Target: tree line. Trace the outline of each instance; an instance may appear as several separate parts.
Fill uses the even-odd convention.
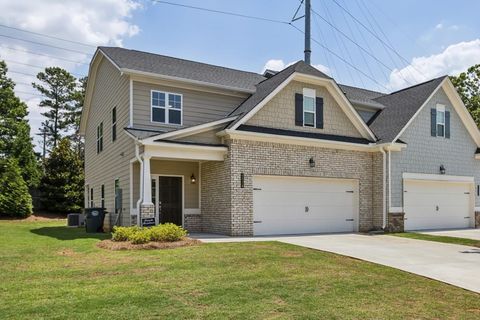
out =
[[[43,98],[39,104],[45,119],[41,125],[40,134],[43,139],[41,153],[35,153],[34,146],[30,133],[31,129],[28,120],[28,109],[25,102],[15,95],[15,84],[7,75],[8,70],[5,61],[0,61],[0,216],[25,217],[31,215],[34,209],[31,194],[41,195],[38,204],[47,211],[60,213],[79,212],[83,206],[84,162],[84,148],[83,141],[79,134],[79,127],[86,86],[86,78],[77,79],[64,69],[57,67],[49,67],[37,74],[37,80],[31,84]]]
[[[39,105],[46,120],[41,123],[40,133],[43,137],[41,153],[35,153],[30,131],[27,105],[15,93],[15,84],[7,75],[7,64],[0,60],[0,216],[27,217],[34,211],[31,193],[37,191],[40,195],[40,203],[47,211],[61,213],[78,212],[83,208],[84,186],[84,143],[79,134],[80,119],[86,90],[87,78],[77,79],[67,71],[58,67],[49,67],[37,74],[37,81],[31,84],[43,97]],[[460,75],[450,77],[460,96],[476,123],[480,127],[480,64],[471,67]]]

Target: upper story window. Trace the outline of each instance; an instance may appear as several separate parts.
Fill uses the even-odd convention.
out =
[[[436,130],[437,136],[441,137],[445,137],[445,106],[440,104],[439,103],[436,107]]]
[[[316,105],[315,101],[316,97],[316,92],[312,89],[304,88],[303,91],[303,125],[306,126],[311,127],[315,127],[316,115]]]
[[[117,117],[116,108],[115,106],[112,110],[112,141],[113,143],[116,139],[116,131]]]
[[[182,124],[183,100],[183,96],[180,94],[157,91],[151,90],[151,121],[160,123],[180,125]]]
[[[103,151],[103,122],[101,122],[97,128],[97,154]]]

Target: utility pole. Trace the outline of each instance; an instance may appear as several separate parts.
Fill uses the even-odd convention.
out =
[[[305,63],[310,65],[311,63],[311,0],[305,0],[305,45],[304,54],[305,58],[304,59]]]

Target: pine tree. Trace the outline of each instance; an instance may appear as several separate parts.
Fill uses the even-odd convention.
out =
[[[34,153],[32,141],[30,134],[30,127],[27,118],[28,113],[26,104],[21,102],[19,98],[15,96],[14,89],[15,84],[11,79],[7,77],[7,67],[4,61],[0,61],[0,157],[5,158],[12,158],[16,159],[21,171],[22,176],[29,187],[37,185],[39,181],[40,173],[39,167]]]
[[[32,214],[32,199],[29,193],[28,187],[22,177],[17,161],[13,158],[7,159],[0,159],[0,216],[21,217],[26,217]]]
[[[44,193],[44,197],[43,201],[46,208],[53,212],[64,213],[78,212],[83,206],[83,187],[84,183],[83,164],[77,152],[72,149],[71,141],[67,138],[60,140],[56,148],[53,149],[45,163],[45,174],[42,180],[41,189]]]
[[[32,86],[38,90],[43,95],[47,97],[40,102],[40,107],[47,109],[47,111],[41,114],[47,119],[42,125],[43,129],[47,132],[47,143],[49,147],[55,148],[59,140],[61,140],[74,123],[72,116],[72,112],[76,109],[75,104],[76,89],[77,85],[76,80],[69,72],[59,67],[47,67],[44,72],[37,73],[37,78],[42,84],[32,83]]]

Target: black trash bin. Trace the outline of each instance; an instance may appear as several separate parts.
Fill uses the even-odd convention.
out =
[[[85,222],[86,232],[89,233],[94,233],[103,232],[103,227],[105,215],[105,209],[103,208],[85,208]]]

